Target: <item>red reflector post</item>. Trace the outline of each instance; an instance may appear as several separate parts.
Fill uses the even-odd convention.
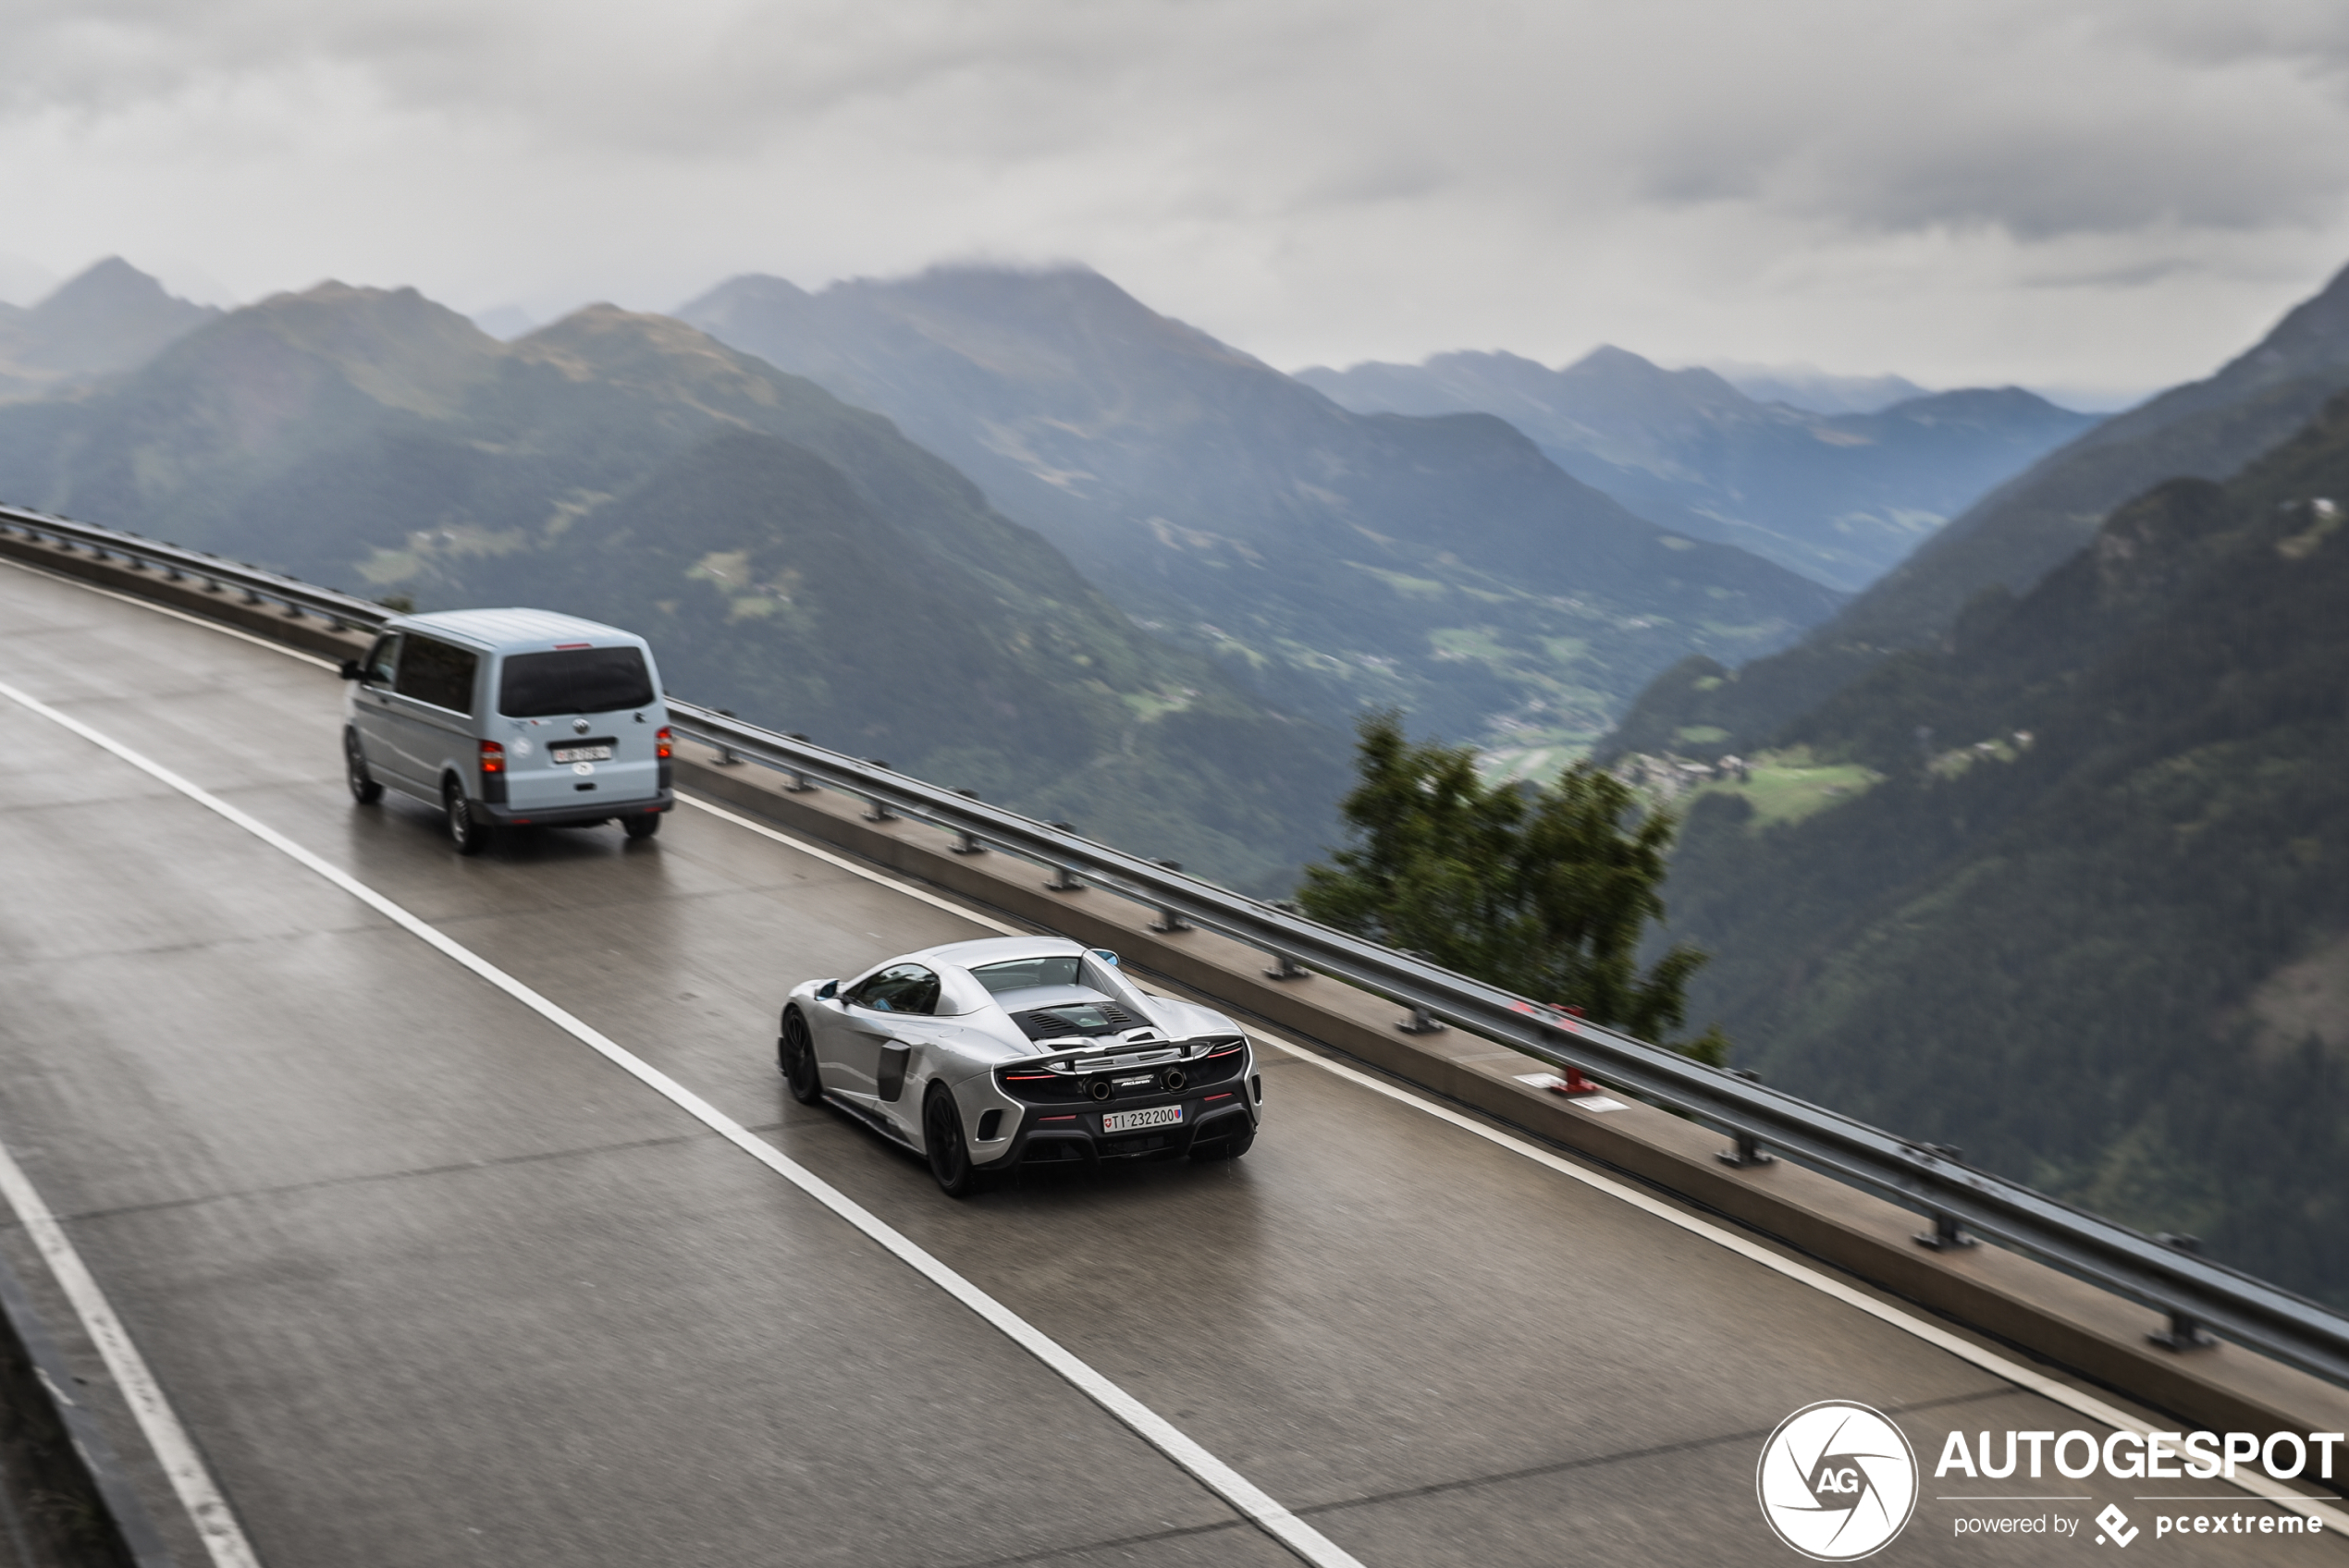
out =
[[[671,729],[666,725],[657,730],[656,741],[657,759],[670,759],[672,755],[673,740]]]
[[[504,773],[506,762],[504,749],[501,743],[491,741],[481,741],[479,744],[479,764],[481,772],[486,776]]]

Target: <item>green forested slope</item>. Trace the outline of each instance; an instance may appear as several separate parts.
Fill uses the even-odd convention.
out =
[[[1339,737],[1273,712],[1199,658],[1149,637],[1039,535],[993,511],[970,482],[878,417],[670,320],[595,306],[510,346],[416,294],[326,286],[239,312],[185,338],[133,377],[75,398],[0,407],[0,496],[431,607],[522,602],[600,615],[653,637],[672,688],[688,696],[1051,816],[1143,853],[1166,854],[1252,888],[1271,888],[1329,839],[1345,766]]]
[[[2174,480],[2119,508],[2085,548],[2020,600],[1977,597],[1948,649],[1900,654],[1788,732],[1818,757],[1866,765],[1885,781],[1807,819],[1759,828],[1743,790],[1719,786],[1691,810],[1671,884],[1672,933],[1716,954],[1692,987],[1691,1015],[1727,1021],[1748,1060],[1775,1083],[1905,1133],[1964,1146],[1969,1158],[2143,1226],[2200,1233],[2220,1258],[2340,1302],[2349,1299],[2349,397],[2227,484]]]

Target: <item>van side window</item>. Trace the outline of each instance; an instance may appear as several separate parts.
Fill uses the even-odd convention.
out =
[[[473,686],[478,656],[473,652],[424,636],[409,635],[400,655],[395,688],[400,694],[469,717],[473,707]]]
[[[363,664],[363,681],[367,684],[390,687],[394,680],[398,655],[402,639],[400,633],[394,632],[379,636],[368,653]]]

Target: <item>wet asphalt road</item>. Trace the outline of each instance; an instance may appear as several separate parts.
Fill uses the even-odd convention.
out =
[[[566,1035],[294,862],[76,735],[0,700],[0,1136],[61,1216],[200,1442],[264,1562],[292,1564],[1274,1564],[1294,1561],[1224,1503],[993,1329],[814,1202]],[[1276,1051],[1265,1051],[1265,1133],[1238,1164],[1034,1176],[963,1205],[941,1197],[921,1165],[835,1114],[793,1105],[773,1072],[774,1011],[791,984],[986,928],[785,845],[686,809],[644,845],[612,828],[530,834],[476,861],[455,857],[421,805],[352,806],[338,778],[341,685],[312,662],[0,565],[0,678],[144,753],[346,869],[683,1082],[1006,1303],[1369,1565],[1798,1562],[1761,1522],[1753,1480],[1763,1437],[1802,1404],[1850,1398],[1894,1414],[1929,1466],[1948,1431],[2087,1426],[2040,1396],[1513,1153]],[[1941,1501],[1927,1496],[1884,1562],[2036,1563],[2094,1550],[2091,1516],[2130,1482],[2062,1483],[2080,1501],[1997,1508]],[[2339,1561],[2331,1543],[2203,1537],[2159,1542],[2162,1562]],[[1962,1513],[2053,1513],[2083,1522],[2080,1537],[1956,1537]],[[2213,1510],[2270,1511],[2212,1483]]]

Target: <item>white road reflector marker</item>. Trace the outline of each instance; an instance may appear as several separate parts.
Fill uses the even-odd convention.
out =
[[[299,863],[589,1047],[854,1226],[1026,1351],[1302,1560],[1320,1568],[1364,1568],[1357,1560],[1096,1369],[851,1198],[671,1078],[400,905],[253,816],[107,735],[2,681],[0,694],[118,757]],[[141,1425],[199,1529],[226,1527],[221,1545],[206,1531],[217,1568],[258,1568],[258,1562],[184,1430],[95,1283],[52,1218],[48,1224],[88,1292],[75,1305],[102,1348],[117,1343],[152,1399],[133,1402]],[[6,1186],[12,1164],[0,1168],[0,1182],[31,1225],[16,1186]],[[14,1179],[42,1215],[48,1214],[19,1171]],[[129,1390],[131,1383],[109,1355],[109,1367]],[[174,1468],[174,1453],[184,1454],[184,1467]]]
[[[1568,1102],[1583,1110],[1597,1112],[1608,1112],[1625,1109],[1625,1102],[1603,1095],[1581,1093],[1568,1098]],[[1568,1080],[1555,1073],[1539,1072],[1513,1075],[1515,1081],[1538,1089],[1563,1091],[1568,1087]]]

